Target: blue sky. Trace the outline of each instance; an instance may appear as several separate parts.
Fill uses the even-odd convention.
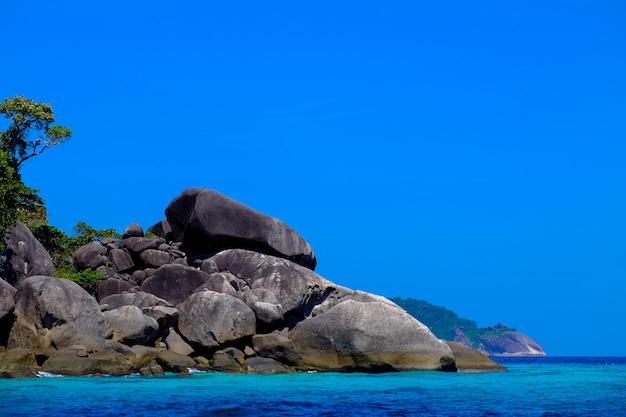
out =
[[[312,244],[318,257],[318,273],[339,284],[387,296],[413,297],[442,305],[485,326],[502,322],[536,338],[551,355],[626,355],[626,302],[626,5],[621,1],[379,1],[311,2],[115,1],[106,2],[44,1],[1,2],[3,51],[0,55],[0,100],[17,94],[53,104],[58,123],[73,128],[73,140],[25,163],[22,178],[46,199],[51,223],[70,233],[76,221],[122,231],[128,223],[138,222],[146,228],[163,218],[166,204],[185,188],[199,186],[214,189],[288,223]]]

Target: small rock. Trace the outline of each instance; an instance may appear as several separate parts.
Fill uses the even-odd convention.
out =
[[[124,239],[130,237],[142,237],[144,236],[144,232],[142,226],[136,223],[130,223],[126,228],[123,234],[122,239]]]

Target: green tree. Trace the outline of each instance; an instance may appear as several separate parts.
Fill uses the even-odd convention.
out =
[[[68,140],[72,135],[71,129],[58,125],[53,125],[55,119],[51,105],[44,103],[39,103],[21,96],[6,99],[0,103],[0,114],[10,120],[6,131],[0,131],[0,246],[3,245],[4,231],[21,219],[30,229],[46,226],[48,222],[46,209],[44,200],[38,195],[38,191],[26,186],[22,181],[20,173],[21,164],[27,160],[40,154],[52,146],[60,144]]]
[[[16,224],[18,220],[22,220],[29,226],[39,223],[46,222],[46,212],[43,199],[37,195],[37,190],[32,189],[24,185],[19,176],[15,168],[11,165],[10,158],[4,151],[0,150],[0,246],[4,237],[4,232],[7,228]]]
[[[18,172],[21,164],[27,160],[40,154],[50,147],[61,144],[70,139],[72,132],[70,128],[54,124],[54,113],[50,104],[36,102],[21,95],[5,99],[0,105],[0,113],[11,120],[6,131],[0,131],[0,149],[8,155],[10,165]]]
[[[72,251],[74,251],[92,241],[110,238],[111,239],[119,239],[123,236],[113,228],[105,229],[95,229],[84,222],[78,222],[74,227],[74,236],[70,240],[70,244]]]

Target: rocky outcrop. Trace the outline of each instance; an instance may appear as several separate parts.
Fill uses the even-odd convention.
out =
[[[530,337],[524,334],[510,329],[503,324],[499,324],[488,328],[489,332],[478,336],[480,341],[480,345],[478,350],[486,355],[494,357],[519,357],[542,356],[546,356],[546,353],[540,344]]]
[[[6,231],[5,240],[6,247],[0,255],[0,278],[7,282],[15,288],[25,279],[31,276],[38,275],[54,276],[54,268],[52,259],[40,242],[36,239],[26,225],[19,221],[17,224]]]
[[[382,297],[337,285],[314,272],[315,257],[309,244],[289,226],[210,190],[190,189],[175,198],[166,209],[167,220],[149,228],[159,237],[146,237],[140,224],[129,224],[120,240],[105,239],[88,243],[75,253],[75,266],[94,269],[104,278],[97,283],[96,299],[72,282],[47,276],[35,276],[22,280],[16,292],[4,282],[0,290],[0,311],[9,329],[5,349],[28,349],[44,371],[71,375],[100,374],[120,375],[137,372],[143,375],[158,375],[167,372],[187,373],[192,368],[233,372],[276,373],[299,371],[354,371],[371,372],[417,370],[456,370],[455,351],[437,337],[425,326],[392,302]],[[23,371],[21,363],[1,366],[0,371],[17,374]]]

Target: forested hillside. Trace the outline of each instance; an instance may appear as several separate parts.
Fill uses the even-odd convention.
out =
[[[465,335],[470,341],[472,346],[476,348],[480,345],[480,337],[491,335],[496,335],[506,332],[512,332],[516,330],[501,325],[483,328],[479,328],[475,321],[459,317],[456,313],[444,307],[432,305],[426,301],[410,298],[395,297],[390,299],[431,329],[432,332],[439,338],[451,341],[455,341],[455,328],[462,328]]]

